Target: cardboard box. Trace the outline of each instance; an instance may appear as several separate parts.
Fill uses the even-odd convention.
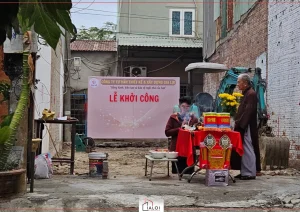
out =
[[[206,172],[206,186],[228,186],[229,178],[229,170],[225,169],[218,170],[214,169],[207,169]]]

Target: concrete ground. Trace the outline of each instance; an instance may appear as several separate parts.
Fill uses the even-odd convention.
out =
[[[23,196],[17,197],[10,200],[0,200],[0,212],[27,212],[32,211],[36,212],[51,211],[55,212],[78,211],[82,212],[103,211],[138,211],[139,202],[139,198],[144,197],[162,199],[164,200],[165,211],[174,211],[178,212],[189,211],[283,211],[291,210],[300,212],[300,184],[299,179],[300,173],[298,170],[290,169],[278,171],[265,171],[263,176],[259,177],[255,180],[247,181],[237,181],[235,184],[230,181],[229,186],[223,187],[209,187],[205,186],[205,171],[202,171],[188,184],[186,175],[180,182],[177,175],[172,175],[166,178],[167,172],[166,162],[155,163],[153,174],[153,180],[149,181],[144,175],[145,160],[144,155],[153,147],[137,148],[112,148],[97,148],[96,152],[105,152],[109,153],[109,179],[91,178],[87,176],[88,168],[88,154],[84,152],[76,152],[75,175],[73,176],[68,175],[69,169],[69,165],[53,164],[54,176],[50,179],[35,180],[35,184],[34,193],[28,193]],[[60,155],[69,157],[70,153],[69,147]],[[238,172],[231,172],[233,176]]]
[[[191,183],[187,182],[186,178],[179,181],[177,176],[173,175],[169,177],[162,175],[156,175],[151,182],[146,177],[140,176],[135,177],[125,176],[109,176],[109,179],[93,178],[86,176],[64,176],[66,175],[55,176],[51,179],[35,180],[35,186],[34,193],[28,193],[24,196],[0,202],[0,211],[19,211],[23,212],[28,211],[56,211],[60,212],[69,211],[138,211],[138,203],[140,197],[158,198],[164,200],[165,211],[274,211],[288,211],[286,210],[300,211],[300,185],[298,177],[288,176],[261,176],[255,180],[231,182],[228,187],[208,187],[204,185],[205,176],[201,173],[193,179]]]

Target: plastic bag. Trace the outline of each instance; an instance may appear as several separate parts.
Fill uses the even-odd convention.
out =
[[[53,173],[51,157],[49,153],[45,153],[47,154],[41,154],[37,156],[36,155],[35,162],[35,171],[34,175],[35,179],[47,179],[51,178]]]

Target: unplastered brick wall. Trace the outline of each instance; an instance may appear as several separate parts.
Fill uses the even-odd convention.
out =
[[[267,97],[268,107],[271,117],[270,124],[273,128],[275,135],[285,135],[290,139],[291,143],[290,159],[300,159],[299,149],[300,151],[300,67],[300,21],[299,17],[300,13],[300,5],[295,2],[291,2],[287,4],[278,3],[271,1],[269,5],[269,20],[268,31],[269,35],[268,44],[268,88]]]
[[[244,15],[239,22],[235,24],[234,28],[228,33],[227,38],[223,39],[222,42],[218,47],[213,55],[209,59],[210,62],[221,63],[227,65],[230,69],[230,67],[234,67],[241,66],[249,68],[255,68],[256,64],[256,59],[265,52],[267,51],[267,43],[268,11],[268,5],[266,0],[263,0],[256,5],[245,14]],[[204,79],[204,92],[208,92],[215,97],[217,89],[219,88],[219,84],[225,73],[213,74],[205,74]]]

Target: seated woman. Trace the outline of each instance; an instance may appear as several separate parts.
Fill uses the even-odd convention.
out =
[[[192,103],[190,98],[186,97],[183,97],[179,99],[179,104],[180,112],[172,114],[169,119],[166,125],[165,132],[166,137],[171,137],[171,142],[169,148],[168,146],[169,151],[176,151],[176,147],[178,132],[179,134],[179,129],[186,125],[192,126],[198,123],[198,119],[191,113],[188,111],[190,111],[190,107]],[[183,169],[187,167],[186,158],[184,157],[178,157],[178,163],[177,163],[180,174],[183,170]],[[172,162],[172,172],[173,174],[177,173],[174,162],[173,164]],[[194,171],[191,169],[185,173],[190,174]]]

